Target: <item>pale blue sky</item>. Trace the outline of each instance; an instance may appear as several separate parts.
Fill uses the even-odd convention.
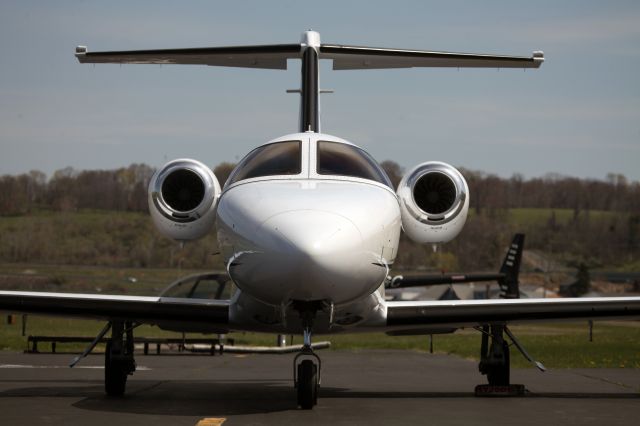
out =
[[[140,161],[155,166],[177,157],[193,157],[213,166],[223,161],[235,161],[264,141],[297,130],[298,96],[284,92],[299,85],[299,61],[290,61],[287,72],[197,66],[79,65],[73,55],[75,45],[84,44],[91,50],[112,50],[254,44],[295,43],[306,28],[319,31],[324,42],[389,47],[485,53],[528,55],[534,50],[544,50],[546,61],[538,71],[425,69],[358,71],[331,71],[329,60],[321,67],[321,86],[337,92],[322,97],[322,131],[344,137],[370,151],[378,160],[391,159],[408,168],[422,161],[438,160],[507,177],[518,172],[530,178],[552,172],[581,177],[604,178],[609,171],[640,181],[640,1],[458,1],[438,2],[416,1],[331,1],[311,2],[289,1],[136,1],[2,1],[0,5],[0,174],[15,174],[38,168],[48,174],[67,165],[79,169],[116,168]]]

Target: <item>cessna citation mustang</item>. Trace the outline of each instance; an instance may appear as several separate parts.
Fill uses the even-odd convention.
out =
[[[288,59],[301,59],[299,132],[276,138],[250,152],[241,160],[222,188],[212,171],[201,162],[184,158],[169,162],[154,175],[149,186],[149,206],[154,223],[164,235],[181,242],[197,239],[215,230],[229,276],[239,288],[230,300],[25,292],[0,292],[0,310],[102,319],[108,323],[85,354],[111,329],[105,357],[105,390],[110,395],[123,395],[128,374],[134,373],[133,330],[138,324],[154,324],[170,330],[222,333],[238,330],[304,335],[304,349],[294,358],[294,382],[300,407],[308,409],[316,405],[320,380],[320,360],[310,345],[314,334],[372,331],[398,335],[443,333],[470,326],[483,334],[481,369],[492,385],[509,385],[509,340],[528,357],[507,327],[509,322],[607,317],[640,318],[640,298],[611,298],[385,302],[384,284],[396,256],[401,228],[412,240],[427,244],[445,243],[457,236],[466,221],[470,194],[464,178],[456,168],[441,162],[425,162],[408,171],[395,190],[384,171],[366,151],[346,140],[320,132],[318,60],[332,60],[334,70],[349,70],[424,67],[538,68],[543,62],[543,52],[534,52],[531,57],[502,56],[321,44],[318,32],[306,31],[298,44],[153,50],[91,52],[81,45],[75,51],[80,63],[185,64],[276,69],[286,69]]]

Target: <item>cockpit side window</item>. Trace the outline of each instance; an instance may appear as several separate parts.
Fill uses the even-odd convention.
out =
[[[357,147],[339,142],[319,141],[317,151],[317,173],[323,175],[336,175],[356,177],[375,181],[391,187],[391,183],[385,172],[371,156],[361,149]]]
[[[287,141],[269,144],[255,149],[248,154],[237,166],[227,181],[227,185],[243,180],[252,178],[277,175],[296,175],[301,173],[301,141]]]

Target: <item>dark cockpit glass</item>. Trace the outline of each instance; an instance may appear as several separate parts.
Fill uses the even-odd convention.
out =
[[[242,180],[258,177],[280,175],[296,175],[301,173],[301,141],[288,141],[269,144],[255,149],[248,154],[237,166],[226,183],[229,185]]]
[[[323,141],[319,141],[317,151],[317,173],[324,175],[336,175],[356,177],[375,181],[391,187],[392,185],[389,179],[384,171],[372,157],[360,148],[343,143]]]
[[[212,273],[210,274],[205,274],[190,276],[173,283],[162,292],[161,297],[182,298],[205,299],[226,299],[230,298],[233,290],[233,285],[229,278],[226,274],[220,274]]]

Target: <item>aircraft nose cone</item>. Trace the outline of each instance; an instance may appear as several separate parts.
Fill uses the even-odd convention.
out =
[[[288,299],[301,300],[319,300],[350,299],[349,293],[362,291],[355,284],[354,277],[365,256],[367,264],[369,254],[363,251],[363,241],[360,231],[349,219],[336,213],[319,211],[304,210],[285,212],[274,216],[265,221],[258,231],[265,245],[272,254],[273,275],[272,284],[281,286],[288,294]]]
[[[336,213],[317,211],[291,211],[275,215],[264,222],[258,230],[265,244],[271,251],[295,257],[297,261],[305,263],[339,264],[340,255],[359,249],[362,244],[362,238],[358,229],[350,220]]]
[[[275,305],[291,300],[327,300],[337,304],[357,299],[380,283],[387,271],[378,271],[376,266],[373,278],[371,270],[376,255],[367,251],[360,231],[352,221],[337,213],[309,210],[296,210],[277,214],[267,219],[257,228],[253,237],[260,249],[238,258],[237,265],[229,270],[239,287],[247,290],[256,298]]]

